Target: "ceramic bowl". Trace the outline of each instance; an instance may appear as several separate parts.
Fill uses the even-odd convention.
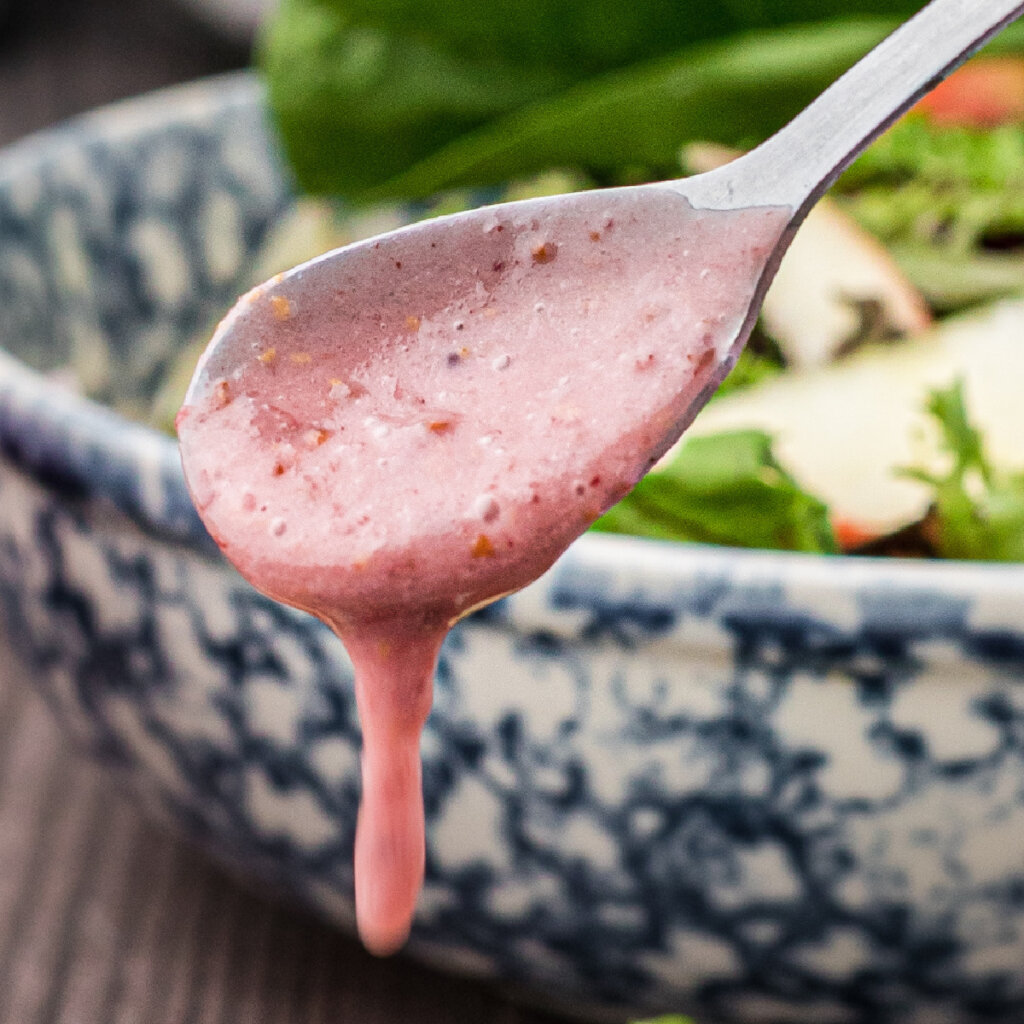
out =
[[[537,584],[460,624],[445,646],[423,749],[428,827],[427,876],[409,953],[452,969],[495,978],[539,999],[611,1021],[658,1009],[691,1013],[704,1024],[905,1024],[1024,1021],[1024,568],[793,556],[586,536]],[[255,80],[241,76],[169,91],[90,116],[7,149],[0,163],[0,638],[79,743],[132,785],[146,805],[226,861],[350,928],[359,741],[349,662],[321,624],[257,595],[222,561],[189,504],[173,440],[109,408],[140,406],[165,377],[180,347],[232,302],[247,264],[292,199]]]

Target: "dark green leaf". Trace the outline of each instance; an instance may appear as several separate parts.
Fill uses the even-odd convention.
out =
[[[635,489],[596,523],[595,529],[659,539],[703,542],[737,546],[834,553],[836,546],[824,504],[804,492],[773,456],[771,437],[759,431],[750,430],[693,438],[681,447],[668,465],[642,479]]]
[[[1024,474],[997,471],[988,461],[980,434],[970,421],[966,407],[962,380],[945,389],[934,392],[927,407],[941,427],[944,446],[951,457],[948,471],[940,474],[912,471],[908,474],[933,486],[935,491],[931,527],[937,554],[945,558],[997,561],[1024,561]]]
[[[511,175],[522,176],[546,167],[575,166],[605,177],[629,167],[647,168],[653,174],[673,174],[682,141],[700,139],[735,145],[750,145],[782,125],[884,35],[890,22],[845,22],[751,34],[693,48],[676,55],[601,76],[517,110],[435,151],[405,172],[366,193],[372,198],[422,197],[453,186],[491,184]]]
[[[304,189],[362,200],[369,194],[406,199],[461,184],[491,184],[554,167],[577,167],[616,181],[673,171],[678,145],[696,138],[751,144],[774,130],[880,38],[899,19],[920,7],[920,0],[637,0],[523,0],[515,4],[457,0],[282,0],[262,37],[259,57],[268,78],[271,106],[289,158]],[[743,31],[751,33],[729,58],[730,43]],[[694,47],[718,39],[725,49]],[[1024,32],[1003,34],[1020,44]],[[779,26],[805,26],[778,35]]]
[[[761,31],[697,46],[577,81],[578,69],[523,63],[511,50],[502,58],[463,55],[428,36],[406,35],[353,20],[336,4],[287,0],[266,39],[262,58],[269,82],[271,103],[284,145],[303,188],[334,193],[356,200],[423,197],[456,186],[493,184],[553,167],[572,167],[614,176],[633,166],[655,173],[675,173],[680,144],[694,138],[748,145],[780,126],[884,35],[893,23],[885,18]]]
[[[569,67],[577,77],[667,52],[694,41],[762,24],[760,19],[749,17],[752,5],[709,2],[705,0],[635,0],[627,5],[618,0],[519,0],[515,3],[481,2],[477,0],[318,0],[319,4],[361,24],[407,36],[415,35],[435,41],[451,52],[532,66]]]
[[[299,0],[287,0],[262,50],[262,63],[268,81],[270,101],[284,146],[301,185],[309,192],[358,196],[474,127],[517,106],[565,86],[572,76],[549,68],[525,69],[514,61],[473,58],[449,52],[426,38],[400,36],[366,25],[355,24],[332,5]]]

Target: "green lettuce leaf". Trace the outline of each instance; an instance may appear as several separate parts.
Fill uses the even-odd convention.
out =
[[[1024,127],[1010,124],[986,129],[935,125],[919,114],[902,119],[869,148],[840,181],[843,205],[874,235],[886,242],[928,242],[961,256],[977,248],[982,242],[1008,236],[1020,237],[1024,227]]]
[[[525,68],[515,61],[467,56],[448,51],[426,38],[398,36],[374,27],[356,23],[333,4],[287,0],[262,50],[262,67],[268,82],[270,104],[289,160],[301,186],[308,192],[354,198],[423,158],[425,154],[513,107],[562,88],[572,79],[568,74],[547,67]]]
[[[636,0],[626,5],[617,0],[518,0],[514,3],[481,2],[477,0],[306,0],[351,19],[354,23],[402,35],[428,39],[450,51],[508,62],[510,58],[523,66],[569,67],[577,78],[605,69],[666,52],[693,41],[766,24],[756,5],[713,2],[709,0]]]
[[[989,462],[980,433],[970,420],[966,405],[962,380],[945,389],[933,392],[927,408],[941,428],[943,444],[949,456],[949,469],[942,474],[910,469],[907,474],[935,488],[934,506],[927,525],[929,536],[940,558],[997,561],[1024,561],[1024,472],[1000,472]]]
[[[549,98],[526,105],[426,155],[402,173],[368,191],[363,198],[421,197],[455,186],[495,184],[506,177],[532,174],[546,167],[575,166],[608,183],[678,175],[680,144],[693,138],[747,148],[780,127],[885,34],[891,22],[846,22],[820,26],[788,28],[749,34],[691,48],[680,53],[591,79]]]
[[[597,521],[593,529],[656,539],[710,543],[734,546],[834,553],[837,549],[825,505],[802,489],[773,456],[771,437],[758,430],[745,430],[692,438],[679,448],[667,464],[643,478],[632,492]]]

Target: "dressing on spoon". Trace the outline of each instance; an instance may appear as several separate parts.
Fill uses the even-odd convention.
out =
[[[772,273],[802,214],[866,142],[1024,5],[1006,0],[934,0],[773,139],[732,166],[686,181],[563,196],[493,207],[421,224],[320,257],[248,293],[224,320],[200,362],[177,423],[191,496],[211,533],[242,574],[267,595],[315,614],[338,633],[353,660],[363,737],[363,792],[355,851],[357,921],[364,943],[378,954],[397,950],[408,934],[424,868],[424,830],[418,742],[427,714],[437,653],[448,628],[464,613],[535,580],[598,515],[625,494],[681,433],[736,359]]]
[[[270,596],[317,614],[341,636],[353,660],[364,739],[363,799],[355,851],[359,926],[368,947],[384,952],[402,943],[423,871],[423,830],[418,748],[438,647],[451,623],[472,608],[536,579],[601,512],[625,494],[681,431],[703,391],[710,387],[743,323],[761,269],[789,219],[787,210],[696,212],[674,192],[634,192],[609,208],[607,195],[594,192],[567,218],[560,203],[501,210],[456,222],[438,239],[411,232],[352,261],[320,260],[246,296],[223,329],[247,340],[246,356],[214,369],[215,347],[177,422],[192,495],[211,532],[240,571]]]

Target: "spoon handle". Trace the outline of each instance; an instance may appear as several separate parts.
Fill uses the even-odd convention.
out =
[[[735,207],[751,205],[783,205],[796,210],[795,224],[868,144],[957,66],[1024,11],[1023,0],[934,0],[880,43],[782,129],[750,153],[719,171],[705,176],[708,188],[693,198],[702,206]]]

